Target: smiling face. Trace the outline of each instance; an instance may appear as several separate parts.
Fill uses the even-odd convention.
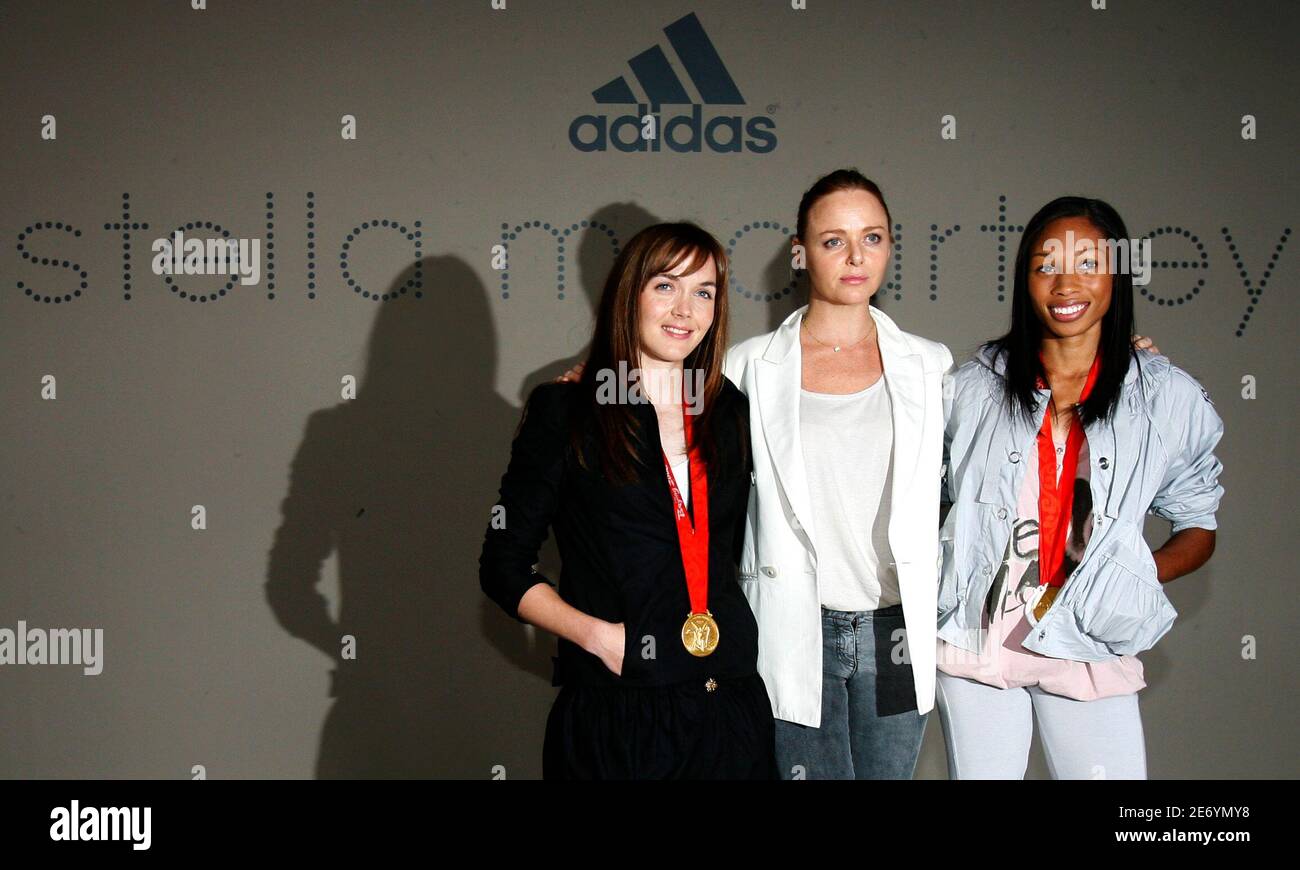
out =
[[[1108,249],[1103,232],[1085,217],[1067,217],[1053,220],[1044,227],[1030,256],[1027,285],[1032,306],[1047,335],[1062,338],[1082,335],[1092,330],[1100,332],[1102,319],[1110,307],[1112,292],[1112,275],[1106,260]]]
[[[806,238],[796,238],[795,243],[804,245],[812,296],[843,304],[864,303],[869,301],[883,281],[891,249],[887,212],[875,194],[859,189],[834,191],[818,199],[808,211]]]
[[[638,300],[638,336],[643,360],[679,364],[700,344],[714,321],[717,289],[717,269],[711,255],[696,269],[696,262],[701,256],[697,253],[688,256],[665,272],[651,277],[642,288]]]

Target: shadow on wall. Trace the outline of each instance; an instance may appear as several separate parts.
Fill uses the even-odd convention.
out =
[[[598,305],[608,273],[619,251],[639,231],[661,220],[636,203],[623,202],[609,204],[593,212],[589,219],[590,226],[583,234],[578,246],[579,283],[592,318],[591,325],[593,330]],[[576,364],[585,360],[590,344],[575,349],[573,354],[548,363],[528,374],[522,383],[519,396],[521,406],[536,386],[554,379]],[[614,232],[612,236],[600,227],[607,227]]]
[[[792,263],[791,239],[783,239],[776,243],[776,249],[763,270],[759,292],[780,294],[794,282],[791,292],[767,303],[767,331],[776,330],[791,313],[808,302],[809,283],[806,271],[793,271]],[[741,337],[733,334],[732,341],[737,344]]]
[[[355,398],[311,414],[292,464],[289,489],[270,555],[265,590],[275,618],[288,633],[314,646],[332,662],[330,695],[334,700],[322,728],[315,774],[318,778],[485,778],[499,765],[513,761],[511,776],[532,768],[539,772],[546,711],[554,695],[551,682],[555,638],[510,619],[482,594],[478,581],[478,556],[521,411],[496,393],[498,344],[486,288],[468,264],[454,257],[433,257],[397,276],[388,292],[409,295],[406,284],[419,271],[428,299],[402,299],[379,304]],[[619,244],[657,219],[635,203],[615,203],[595,211],[577,246],[578,283],[593,313]],[[585,357],[585,347],[543,366],[524,378],[520,398]],[[337,552],[339,597],[337,622],[319,589],[324,561]],[[556,581],[559,558],[550,539],[538,557],[543,571]],[[355,637],[356,659],[342,659],[343,636]],[[483,657],[484,639],[496,656]]]
[[[315,774],[318,778],[485,777],[496,759],[483,730],[495,689],[482,673],[493,666],[475,657],[481,643],[477,567],[479,549],[518,412],[496,394],[497,341],[485,289],[469,265],[454,257],[432,257],[395,279],[389,293],[399,294],[418,268],[428,298],[387,301],[379,304],[355,398],[311,414],[292,464],[290,485],[270,555],[265,589],[274,615],[286,631],[317,648],[333,662],[330,709],[323,725]],[[549,674],[549,656],[535,652],[521,627],[497,623],[490,639],[529,672]],[[337,551],[340,595],[337,623],[318,589],[323,561]],[[341,658],[342,636],[355,637],[356,659]]]

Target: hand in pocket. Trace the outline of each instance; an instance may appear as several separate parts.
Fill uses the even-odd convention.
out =
[[[625,653],[625,626],[623,622],[613,623],[602,621],[596,630],[591,649],[589,651],[598,656],[604,665],[616,675],[621,675]]]

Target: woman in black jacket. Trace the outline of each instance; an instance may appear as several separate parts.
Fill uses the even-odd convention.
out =
[[[580,382],[539,385],[529,397],[500,490],[498,517],[487,529],[480,562],[480,585],[509,615],[559,635],[555,684],[562,687],[548,718],[543,756],[544,778],[775,778],[774,725],[766,688],[757,672],[757,625],[735,577],[751,486],[747,398],[721,373],[727,341],[727,257],[715,238],[691,223],[655,224],[634,236],[616,260],[604,287],[589,356]],[[562,563],[558,593],[533,567],[549,526],[554,529]]]

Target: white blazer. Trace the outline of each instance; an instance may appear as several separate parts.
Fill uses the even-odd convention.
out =
[[[775,331],[741,342],[726,352],[725,375],[749,396],[754,468],[741,568],[741,586],[755,614],[759,631],[758,669],[768,689],[775,718],[820,728],[822,675],[821,607],[817,571],[817,518],[812,512],[800,437],[801,354],[799,332],[805,306],[790,315]],[[939,507],[944,423],[942,393],[944,376],[953,363],[947,346],[901,331],[890,318],[872,306],[892,413],[894,453],[888,536],[897,572],[919,713],[933,709],[935,678]]]

